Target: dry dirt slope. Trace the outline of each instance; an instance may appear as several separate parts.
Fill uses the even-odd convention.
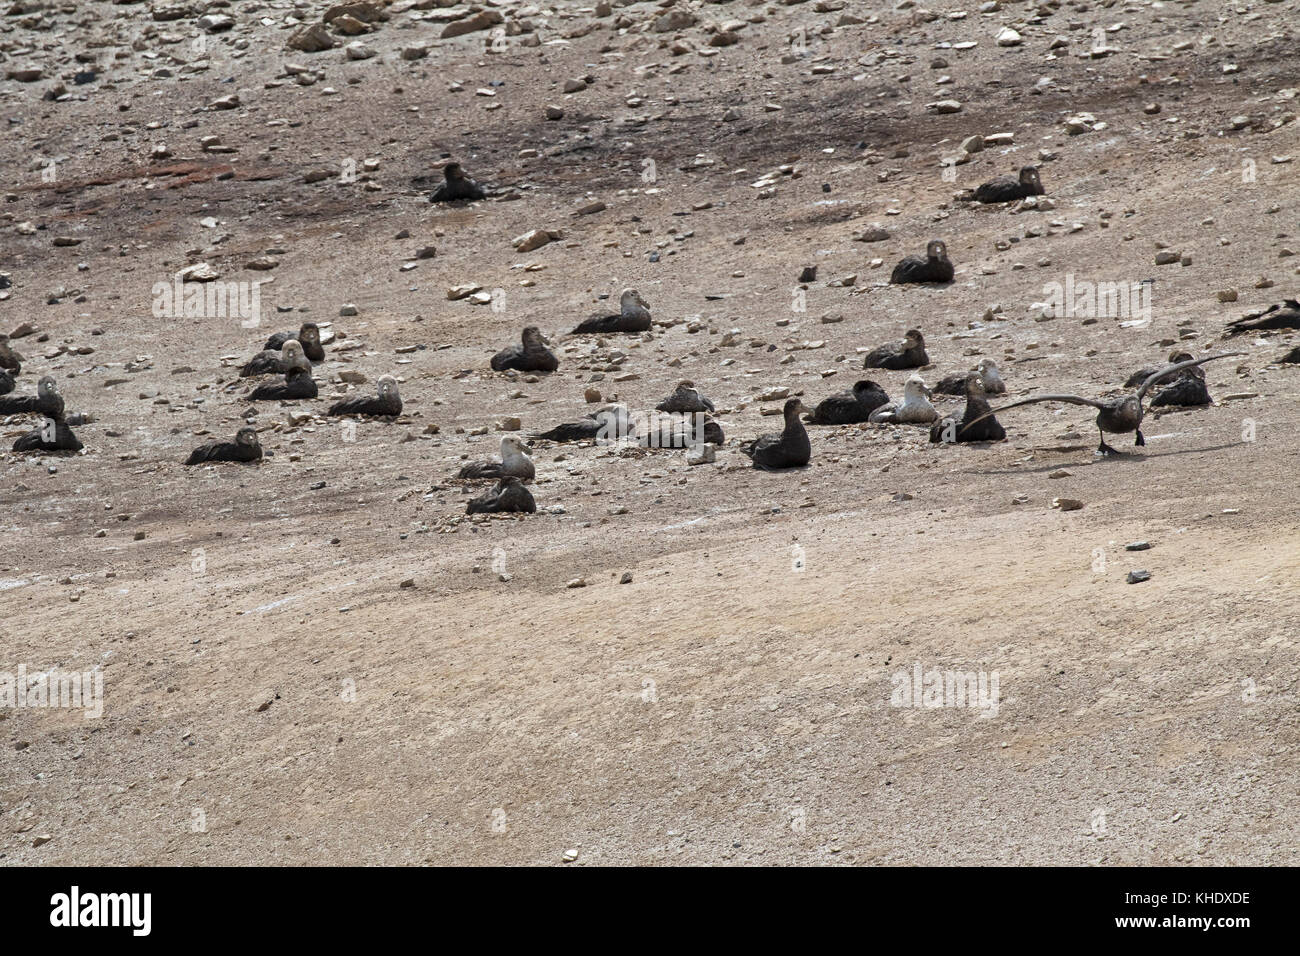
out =
[[[212,7],[237,21],[197,58],[186,51],[193,20],[155,24],[139,8],[90,3],[76,17],[45,7],[54,31],[3,17],[5,62],[46,61],[43,80],[0,82],[6,115],[0,271],[11,274],[0,330],[31,322],[21,388],[53,373],[74,409],[93,411],[84,455],[54,461],[5,456],[0,669],[104,667],[105,716],[0,709],[0,809],[5,863],[154,862],[559,863],[691,862],[967,863],[1296,862],[1295,514],[1297,373],[1272,363],[1292,337],[1240,340],[1249,357],[1209,367],[1211,392],[1249,397],[1149,421],[1143,454],[1098,462],[1086,412],[1037,406],[1007,414],[1010,441],[988,448],[933,448],[921,433],[818,428],[808,472],[753,474],[732,445],[700,469],[671,454],[537,447],[539,516],[454,526],[469,494],[447,480],[464,457],[491,454],[505,414],[534,432],[584,412],[583,391],[609,352],[563,334],[605,294],[636,284],[667,326],[644,342],[609,342],[627,358],[594,387],[643,408],[688,376],[717,402],[732,441],[773,427],[754,397],[777,385],[815,399],[852,384],[865,349],[921,325],[939,376],[995,357],[1015,397],[1058,388],[1099,393],[1181,344],[1212,349],[1223,321],[1294,292],[1297,208],[1296,147],[1288,4],[1057,7],[945,5],[933,21],[909,11],[680,4],[700,21],[661,35],[654,5],[519,15],[543,44],[485,53],[483,33],[450,40],[404,5],[365,41],[375,58],[284,52],[286,8]],[[279,263],[263,293],[267,327],[328,320],[361,349],[335,353],[317,376],[333,392],[341,371],[401,374],[409,415],[400,423],[362,423],[353,443],[312,404],[256,411],[269,459],[258,468],[188,471],[178,463],[195,443],[231,434],[249,408],[220,357],[252,353],[268,329],[150,315],[151,286],[188,262],[208,261],[228,279],[265,278],[244,265],[271,249]],[[1094,280],[1158,279],[1151,325],[1033,319],[1029,306],[1069,272]],[[915,664],[999,674],[999,714],[889,707],[892,675]],[[1055,210],[968,209],[949,202],[953,190],[1039,158]],[[411,182],[445,151],[462,159],[500,198],[465,210],[430,209]],[[532,322],[561,346],[562,372],[537,382],[490,375],[486,358]],[[876,288],[890,262],[944,235],[959,272],[946,290]],[[65,102],[41,100],[82,50],[95,52],[101,79]],[[944,180],[938,162],[969,134],[1015,133]],[[446,288],[466,281],[506,291],[504,310],[447,301]],[[368,181],[305,183],[308,172],[377,157]],[[529,228],[563,229],[563,240],[523,255],[509,241]],[[707,47],[709,22],[748,18],[735,46]],[[1120,23],[1113,56],[1085,58],[1095,27]],[[1068,137],[1060,119],[1090,109],[1107,128]],[[815,264],[804,314],[790,309],[799,269]],[[1154,266],[1157,242],[1189,255],[1192,265]],[[793,158],[770,199],[750,184]],[[308,86],[276,78],[302,62],[322,75]],[[852,241],[872,221],[892,233],[882,244]],[[808,55],[781,62],[800,27],[810,39]],[[962,100],[962,113],[932,116],[925,102]],[[992,40],[1009,23],[1026,38],[1013,49]],[[1082,499],[1082,511],[1051,510],[1057,495]],[[593,84],[566,96],[563,80],[590,74]],[[400,49],[428,43],[425,60],[402,61]],[[204,109],[237,89],[238,109]],[[400,271],[422,244],[439,254]],[[205,153],[206,134],[239,152]],[[878,375],[893,395],[906,375]],[[605,212],[571,215],[596,198]]]

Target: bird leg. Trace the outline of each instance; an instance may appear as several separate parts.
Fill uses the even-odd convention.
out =
[[[1101,437],[1100,444],[1098,448],[1098,453],[1102,455],[1117,454],[1119,453],[1105,442],[1104,432],[1098,431]]]
[[[1135,446],[1145,446],[1146,442],[1144,437],[1139,427],[1136,431],[1136,435]]]

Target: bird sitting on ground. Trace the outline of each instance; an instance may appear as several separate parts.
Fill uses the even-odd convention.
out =
[[[194,449],[184,464],[188,466],[213,462],[230,462],[245,463],[261,461],[263,454],[256,428],[246,426],[239,429],[233,442],[226,441],[209,443]]]
[[[637,333],[651,330],[651,317],[649,307],[636,289],[624,289],[620,297],[620,311],[616,314],[596,314],[580,323],[571,334],[612,333]]]
[[[982,184],[972,192],[958,197],[962,201],[976,201],[983,204],[1004,203],[1044,194],[1044,190],[1036,166],[1026,165],[1020,169],[1017,178],[1002,176]]]
[[[473,462],[462,467],[457,474],[457,478],[470,480],[497,479],[507,476],[513,476],[524,482],[533,480],[535,476],[535,466],[523,442],[516,436],[506,436],[501,439],[500,446],[501,461],[488,460]]]
[[[303,345],[295,339],[286,340],[279,350],[265,350],[259,353],[241,368],[240,377],[275,374],[286,375],[291,367],[300,367],[310,372],[311,366],[304,352]]]
[[[537,509],[533,496],[516,476],[503,476],[498,481],[496,486],[467,503],[466,514],[515,512],[526,513],[535,513]]]
[[[401,414],[403,403],[399,393],[397,380],[393,376],[385,375],[377,380],[377,397],[360,397],[339,401],[326,412],[329,416],[361,415],[375,417],[393,417]]]
[[[476,182],[468,177],[459,163],[452,162],[443,167],[444,182],[437,187],[430,197],[430,202],[452,202],[470,200],[481,200],[486,198],[486,193]]]
[[[527,372],[555,372],[558,367],[558,360],[552,351],[546,347],[539,329],[535,325],[523,328],[521,335],[521,344],[508,346],[495,354],[490,361],[490,368],[495,371],[513,370]]]
[[[867,369],[878,368],[890,370],[905,370],[919,368],[929,364],[929,360],[922,333],[914,328],[906,332],[901,344],[896,343],[878,347],[867,354],[864,360],[863,367]]]
[[[907,256],[898,263],[891,273],[890,284],[925,283],[947,283],[952,282],[955,274],[953,266],[947,255],[945,242],[936,239],[927,243],[926,257],[914,256]]]
[[[860,380],[853,385],[852,390],[832,395],[819,403],[811,415],[805,417],[805,421],[811,424],[822,425],[836,425],[866,422],[874,410],[890,401],[889,397],[878,384],[870,380]]]
[[[799,416],[805,409],[798,397],[786,401],[783,409],[784,425],[782,432],[766,434],[740,446],[740,451],[752,460],[755,468],[774,470],[804,467],[810,462],[811,446],[807,432]]]
[[[979,375],[986,394],[1001,394],[1006,392],[1006,387],[993,360],[986,358],[980,360],[974,371]],[[949,395],[965,395],[967,391],[967,379],[969,372],[944,377],[934,388],[935,393]]]

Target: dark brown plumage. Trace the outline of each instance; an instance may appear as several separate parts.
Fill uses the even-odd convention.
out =
[[[430,197],[431,202],[449,202],[486,199],[486,193],[476,182],[468,177],[459,163],[451,162],[444,167],[444,182],[438,186]]]
[[[787,400],[783,408],[784,428],[780,433],[765,434],[739,447],[741,452],[751,458],[756,468],[775,470],[806,466],[810,461],[811,449],[808,434],[798,414],[805,409],[798,398]]]
[[[931,240],[927,245],[926,257],[908,256],[901,260],[892,271],[890,284],[925,283],[947,283],[952,281],[955,273],[953,266],[946,253],[946,244],[940,240]]]
[[[403,406],[395,377],[385,375],[377,381],[377,397],[355,398],[338,402],[329,409],[327,414],[331,416],[362,415],[376,417],[387,417],[396,416],[401,413]]]
[[[66,451],[80,451],[84,447],[63,418],[56,419],[46,418],[39,427],[19,437],[11,447],[14,452],[43,451],[47,452]]]
[[[318,397],[319,391],[318,386],[309,371],[296,367],[287,372],[283,383],[265,384],[257,387],[248,397],[248,401],[261,401],[314,399]]]
[[[38,382],[36,395],[11,395],[0,397],[0,415],[21,414],[36,414],[54,420],[62,420],[64,416],[64,401],[53,378],[49,376],[43,376]]]
[[[1281,305],[1275,304],[1266,310],[1249,314],[1227,325],[1224,334],[1225,338],[1248,332],[1286,330],[1300,329],[1300,302],[1295,299],[1285,299]]]
[[[216,442],[203,445],[193,450],[184,464],[188,466],[212,462],[229,462],[246,463],[262,460],[263,454],[256,430],[251,427],[244,427],[239,429],[233,442]]]
[[[466,509],[466,514],[513,512],[536,513],[536,505],[533,496],[517,477],[507,476],[499,479],[496,486],[468,503]]]
[[[872,411],[890,401],[889,397],[880,385],[871,380],[862,380],[855,383],[851,391],[843,392],[829,397],[818,404],[812,414],[805,419],[810,423],[820,425],[835,425],[867,422]]]
[[[978,373],[969,373],[966,382],[966,405],[960,418],[946,416],[932,425],[929,436],[931,443],[977,442],[1000,441],[1006,438],[1005,429],[992,414],[981,377]]]
[[[298,341],[302,348],[304,354],[311,363],[318,363],[324,361],[325,353],[320,340],[319,327],[314,323],[308,322],[302,324],[298,332],[286,331],[278,332],[269,337],[264,347],[264,351],[280,351],[288,340]]]
[[[978,202],[986,204],[1010,202],[1035,195],[1043,195],[1044,191],[1036,167],[1028,165],[1021,168],[1017,178],[1005,177],[998,177],[977,187],[971,198]]]
[[[491,368],[495,371],[514,370],[528,372],[535,371],[549,373],[556,371],[558,367],[558,360],[552,351],[546,347],[539,330],[536,326],[528,326],[523,329],[521,336],[521,344],[509,346],[495,354],[490,361]]]
[[[864,360],[863,367],[868,369],[879,368],[890,370],[905,370],[922,367],[929,364],[929,360],[922,333],[918,330],[912,329],[907,331],[901,344],[892,344],[879,347],[868,353]]]

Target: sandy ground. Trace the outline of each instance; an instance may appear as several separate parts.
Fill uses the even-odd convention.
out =
[[[0,708],[0,860],[8,864],[561,864],[776,864],[1292,864],[1297,856],[1297,469],[1300,371],[1273,363],[1300,334],[1230,340],[1249,355],[1205,366],[1215,405],[1148,419],[1146,447],[1102,460],[1087,409],[1038,404],[1004,414],[1009,440],[990,446],[932,446],[922,429],[814,428],[812,466],[781,475],[752,471],[735,443],[779,426],[764,391],[784,386],[811,403],[868,376],[899,396],[907,372],[861,372],[861,353],[918,326],[927,334],[930,381],[995,358],[1013,398],[1060,390],[1100,395],[1178,346],[1209,355],[1226,321],[1295,294],[1300,190],[1296,112],[1293,3],[1059,6],[934,3],[937,19],[871,4],[675,4],[699,22],[658,34],[659,6],[498,8],[531,30],[439,39],[446,8],[403,5],[363,40],[377,56],[285,51],[286,15],[318,21],[324,3],[208,5],[237,23],[193,51],[194,18],[154,23],[145,4],[0,16],[0,73],[33,60],[46,66],[40,81],[2,80],[1,332],[28,322],[19,392],[55,375],[72,410],[92,413],[79,456],[0,455],[0,671],[101,668],[104,712]],[[530,435],[588,412],[586,387],[646,410],[685,377],[714,399],[729,438],[714,464],[689,467],[680,451],[536,445],[538,515],[463,521],[473,489],[450,480],[465,459],[491,456],[509,415]],[[308,319],[332,325],[319,400],[254,409],[267,459],[258,466],[183,467],[191,447],[232,435],[250,408],[235,369],[272,332]],[[263,281],[259,328],[228,318],[154,318],[153,285],[200,261],[229,281]],[[1036,316],[1046,283],[1155,280],[1151,320]],[[998,709],[891,707],[894,677],[915,667],[997,675]],[[1054,210],[964,206],[952,193],[1037,161]],[[640,289],[659,324],[646,338],[566,334],[626,285]],[[401,377],[404,417],[346,429],[323,415],[330,394],[367,394],[382,373]],[[487,359],[531,323],[543,328],[562,359],[553,376],[496,375]],[[893,262],[945,238],[958,275],[948,288],[883,287]],[[456,157],[494,196],[463,208],[431,207],[418,178]],[[940,164],[967,136],[1014,133],[944,178]],[[467,282],[498,293],[492,306],[448,300],[447,289]],[[561,239],[523,254],[510,241],[531,228],[560,231]],[[707,24],[736,19],[737,44],[709,48]],[[1083,110],[1106,126],[1071,137],[1062,120]],[[101,75],[75,87],[76,53],[89,54]],[[6,446],[33,423],[15,415],[0,430]],[[287,63],[320,73],[312,86],[285,77]],[[1123,23],[1095,58],[1093,30]],[[1161,242],[1191,264],[1154,265]],[[925,103],[958,99],[962,111],[936,116]],[[996,44],[1006,24],[1023,33],[1020,47]],[[853,241],[874,222],[890,239]],[[70,99],[40,98],[62,77]],[[237,152],[204,151],[203,135]],[[206,108],[237,92],[238,108]]]

